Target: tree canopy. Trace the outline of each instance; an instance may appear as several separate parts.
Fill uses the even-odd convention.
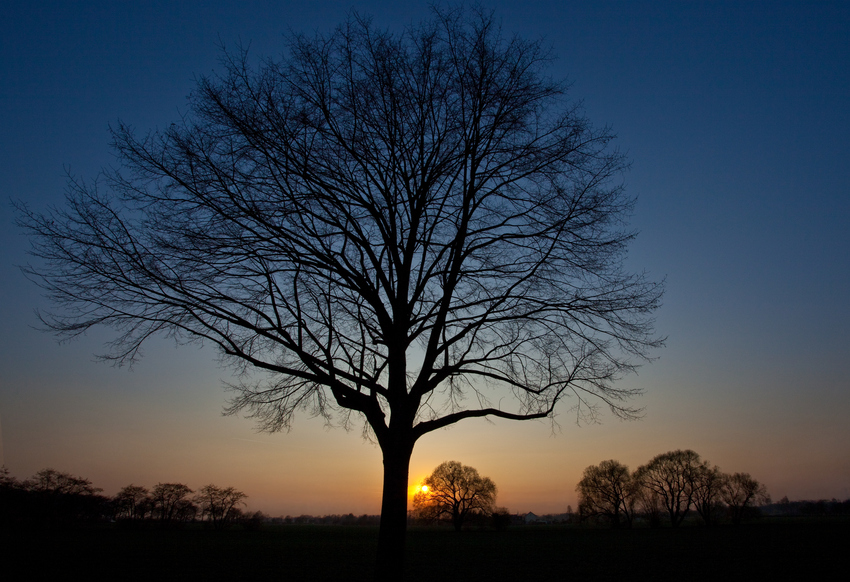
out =
[[[473,513],[491,514],[495,508],[497,489],[491,478],[480,476],[475,468],[463,465],[456,461],[448,461],[439,465],[423,482],[420,491],[414,496],[413,505],[419,515],[428,519],[448,518],[456,530],[460,531],[467,516]]]
[[[689,449],[685,450],[680,449],[657,455],[646,464],[641,466],[635,471],[634,478],[641,486],[656,493],[670,515],[671,525],[675,527],[680,525],[689,511],[694,500],[695,486],[698,475],[705,463],[698,454]]]
[[[764,484],[751,477],[749,473],[738,472],[724,477],[720,490],[720,496],[730,509],[734,523],[739,524],[743,518],[747,510],[751,505],[769,503],[770,497]]]
[[[623,524],[630,525],[632,519],[635,502],[636,492],[632,477],[627,466],[614,460],[606,460],[595,466],[590,466],[585,469],[583,475],[576,488],[579,495],[579,511],[582,516],[600,515],[609,519],[613,527],[618,527]]]

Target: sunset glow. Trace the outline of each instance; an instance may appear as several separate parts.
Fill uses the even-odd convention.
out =
[[[427,493],[428,487],[422,483],[425,478],[418,480],[413,485],[409,486],[408,491],[408,498],[411,502],[415,496],[420,493]]]

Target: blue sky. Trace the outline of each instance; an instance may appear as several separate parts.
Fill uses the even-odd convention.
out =
[[[746,471],[766,483],[774,498],[850,497],[850,213],[850,3],[838,2],[601,2],[489,2],[507,32],[540,39],[553,50],[552,76],[572,81],[571,93],[595,125],[610,125],[633,164],[624,181],[638,200],[632,224],[640,232],[631,249],[628,266],[667,280],[665,303],[658,313],[658,330],[669,339],[658,360],[622,382],[647,390],[635,403],[647,409],[642,421],[623,423],[607,415],[599,425],[576,426],[565,406],[554,433],[548,423],[470,422],[425,438],[414,451],[411,480],[419,479],[445,459],[473,465],[500,485],[499,503],[515,511],[562,511],[575,501],[574,488],[584,467],[613,457],[635,468],[658,453],[690,447],[726,471]],[[0,443],[3,463],[20,478],[47,466],[86,476],[110,493],[131,482],[151,486],[160,481],[233,485],[248,493],[251,506],[277,514],[379,511],[381,453],[357,434],[325,427],[319,419],[300,418],[289,434],[256,434],[250,420],[220,416],[230,372],[218,366],[213,352],[155,341],[132,372],[93,361],[111,335],[104,329],[66,345],[37,330],[33,309],[49,307],[15,266],[27,262],[27,241],[15,227],[9,200],[23,200],[36,209],[62,203],[66,170],[88,179],[113,162],[108,127],[120,118],[145,133],[178,118],[197,77],[217,69],[221,45],[249,44],[255,56],[279,55],[288,31],[330,30],[354,8],[393,30],[429,15],[426,2],[142,2],[11,2],[0,7],[0,148],[0,195],[3,199],[0,237]]]

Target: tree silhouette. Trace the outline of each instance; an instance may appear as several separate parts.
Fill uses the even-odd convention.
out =
[[[668,512],[672,526],[677,527],[681,524],[688,512],[694,500],[697,473],[704,464],[699,455],[691,450],[676,450],[658,455],[635,471],[634,478],[638,486],[650,490],[656,494]]]
[[[428,519],[449,518],[456,531],[460,531],[465,520],[471,513],[479,513],[489,515],[494,511],[497,489],[491,479],[479,475],[476,469],[454,461],[447,461],[438,466],[423,482],[423,488],[414,496],[413,506],[420,515]]]
[[[578,418],[595,417],[600,402],[624,418],[637,413],[625,401],[637,391],[614,384],[660,345],[650,318],[659,304],[662,286],[622,269],[631,233],[625,224],[633,202],[617,180],[626,163],[607,129],[595,129],[544,70],[551,58],[539,43],[504,37],[489,12],[434,9],[434,18],[395,35],[375,28],[355,14],[328,36],[293,36],[286,56],[252,67],[245,51],[225,55],[226,74],[200,79],[185,117],[165,130],[139,137],[123,122],[112,133],[121,168],[93,183],[71,180],[66,208],[39,214],[20,204],[21,222],[33,234],[34,254],[44,261],[25,270],[45,288],[61,311],[41,316],[51,329],[71,337],[99,324],[118,330],[110,356],[119,362],[133,361],[146,338],[158,334],[216,345],[237,369],[260,373],[238,385],[228,411],[248,413],[266,430],[288,429],[294,413],[304,409],[348,424],[364,421],[364,432],[379,444],[385,464],[377,576],[396,579],[402,567],[409,461],[415,442],[425,434],[468,418],[537,419],[552,416],[559,401],[570,397]]]
[[[635,494],[635,505],[637,512],[648,520],[650,527],[657,528],[661,526],[661,517],[664,509],[661,498],[657,492],[653,489],[646,487],[635,479],[635,475],[633,475],[633,482]]]
[[[200,509],[202,516],[208,519],[214,528],[218,529],[228,525],[241,514],[238,505],[244,505],[244,500],[248,495],[232,487],[222,488],[211,484],[198,489],[194,499],[196,504]]]
[[[612,527],[618,528],[622,525],[630,526],[633,517],[634,507],[636,500],[636,488],[627,466],[613,460],[604,461],[596,466],[590,466],[586,468],[576,488],[579,495],[579,511],[582,516],[591,516],[600,515],[610,520]]]
[[[67,524],[85,521],[98,521],[107,511],[108,499],[100,494],[101,488],[94,487],[89,479],[77,476],[50,468],[46,468],[39,471],[32,477],[18,485],[28,494],[18,499],[25,505],[29,505],[29,514],[26,519],[36,522],[42,522],[49,525]]]
[[[725,476],[722,484],[720,496],[727,505],[734,525],[740,524],[748,508],[755,504],[763,504],[770,503],[770,497],[765,486],[753,478],[747,473],[736,473]]]
[[[711,467],[707,461],[696,467],[694,473],[693,500],[694,506],[707,526],[713,525],[722,508],[721,499],[722,487],[726,477],[717,466]]]
[[[124,487],[113,497],[113,502],[115,506],[116,514],[118,518],[133,521],[139,521],[144,520],[153,509],[153,502],[150,496],[148,489],[143,486],[137,486],[132,484]]]
[[[193,519],[197,511],[196,507],[189,496],[194,492],[186,485],[181,483],[157,483],[151,492],[151,498],[154,516],[164,526],[169,526]]]

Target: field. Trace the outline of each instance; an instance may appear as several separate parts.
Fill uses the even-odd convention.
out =
[[[412,528],[408,537],[407,580],[413,582],[499,580],[739,580],[762,579],[787,580],[833,577],[835,565],[842,565],[850,537],[850,520],[838,519],[799,519],[766,519],[736,527],[616,530],[560,526],[513,527],[503,531],[465,531],[458,534],[448,528]],[[270,526],[258,531],[210,531],[193,527],[175,531],[114,529],[111,525],[70,530],[2,532],[2,571],[22,573],[32,580],[80,574],[87,580],[333,580],[352,582],[370,581],[378,529],[370,527],[302,526]]]

